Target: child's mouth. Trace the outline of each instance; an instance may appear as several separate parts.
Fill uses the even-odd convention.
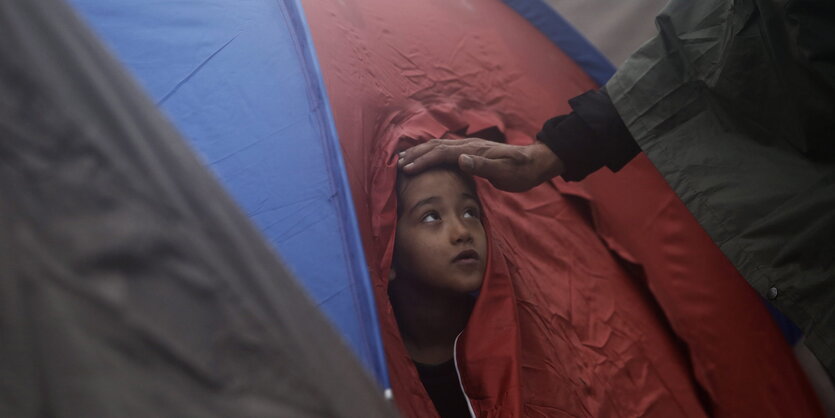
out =
[[[467,264],[476,263],[481,259],[477,251],[470,249],[461,252],[456,256],[452,259],[452,263],[457,264]]]

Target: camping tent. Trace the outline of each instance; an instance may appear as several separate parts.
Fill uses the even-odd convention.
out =
[[[331,113],[305,17],[297,1],[197,1],[139,4],[85,0],[70,3],[151,96],[298,278],[313,301],[331,319],[380,387],[370,384],[338,340],[241,215],[132,84],[62,6],[43,0],[3,6],[4,83],[17,93],[6,113],[6,132],[32,134],[16,126],[51,128],[39,137],[83,138],[69,147],[6,150],[5,157],[31,172],[48,166],[44,194],[26,177],[7,176],[5,185],[22,198],[5,201],[4,211],[27,220],[6,229],[5,246],[20,242],[19,248],[6,248],[3,269],[9,273],[3,293],[10,345],[2,370],[23,383],[7,393],[19,400],[3,403],[10,415],[23,416],[45,411],[81,414],[146,416],[155,412],[173,415],[251,415],[290,414],[368,416],[386,413],[378,393],[388,384],[368,275]],[[535,0],[505,2],[548,37],[600,85],[613,68],[545,4]],[[16,320],[41,309],[45,313],[24,324]],[[49,361],[55,348],[63,349],[63,361]],[[32,124],[14,122],[20,115],[37,117]],[[53,263],[20,263],[40,257]],[[176,283],[152,278],[177,277]]]

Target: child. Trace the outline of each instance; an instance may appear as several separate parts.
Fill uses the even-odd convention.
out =
[[[400,176],[397,183],[398,213],[393,261],[392,280],[389,286],[389,295],[400,332],[409,355],[415,363],[422,382],[441,417],[470,417],[468,404],[460,385],[454,359],[455,342],[467,323],[475,301],[474,293],[481,287],[487,260],[487,238],[481,219],[481,209],[473,180],[454,168],[437,168],[412,177]]]

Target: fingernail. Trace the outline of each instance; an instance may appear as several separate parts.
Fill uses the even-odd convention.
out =
[[[404,158],[406,154],[406,153],[407,152],[403,151],[398,154],[400,158]]]
[[[405,169],[409,169],[412,165],[413,167],[414,163],[411,163],[407,164],[403,167]]]
[[[472,170],[474,167],[474,161],[472,157],[468,155],[462,154],[461,157],[461,168],[467,170]]]

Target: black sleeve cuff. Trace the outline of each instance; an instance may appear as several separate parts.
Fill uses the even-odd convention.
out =
[[[605,92],[600,90],[591,90],[568,101],[574,111],[568,115],[562,115],[546,121],[542,129],[537,135],[537,139],[549,147],[560,159],[566,168],[561,177],[568,181],[579,181],[605,165],[613,171],[618,171],[640,152],[640,148],[634,140]]]

